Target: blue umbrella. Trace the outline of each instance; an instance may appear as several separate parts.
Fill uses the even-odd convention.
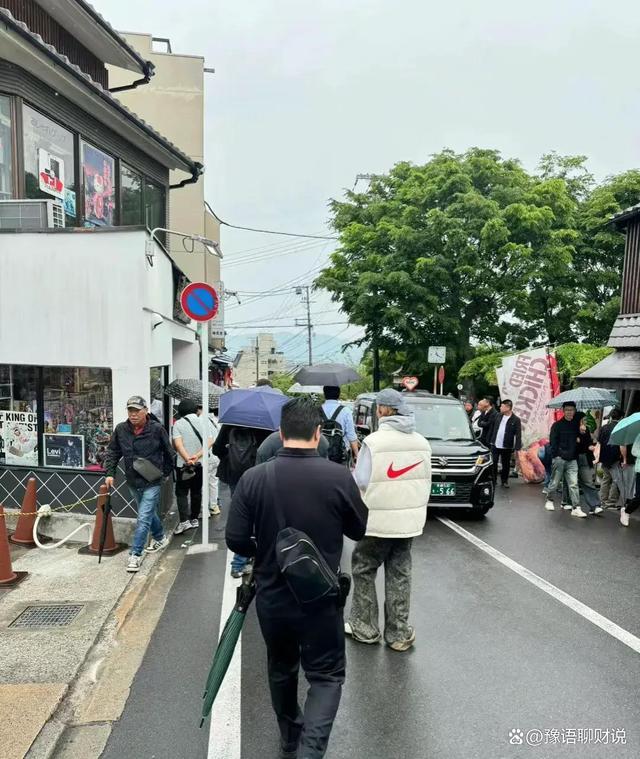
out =
[[[617,423],[610,437],[609,442],[610,445],[628,445],[633,444],[640,433],[640,412],[637,412]]]
[[[280,391],[267,386],[255,387],[257,388],[232,390],[221,396],[219,418],[220,423],[260,429],[275,430],[280,426],[281,409],[290,399]]]

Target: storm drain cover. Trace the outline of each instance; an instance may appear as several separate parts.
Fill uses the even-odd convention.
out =
[[[32,606],[27,607],[8,627],[14,628],[64,627],[70,625],[84,607],[81,604],[77,605],[70,604],[68,605],[54,605]]]

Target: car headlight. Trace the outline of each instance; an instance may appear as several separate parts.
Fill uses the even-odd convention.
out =
[[[476,466],[481,467],[491,463],[491,453],[487,452],[479,455],[476,461]]]

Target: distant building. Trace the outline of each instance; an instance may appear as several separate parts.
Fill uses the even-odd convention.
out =
[[[271,379],[276,375],[284,373],[287,368],[287,362],[284,353],[278,351],[273,334],[261,334],[256,337],[256,342],[243,348],[237,355],[234,364],[234,383],[243,388],[252,387],[258,379],[264,378]]]

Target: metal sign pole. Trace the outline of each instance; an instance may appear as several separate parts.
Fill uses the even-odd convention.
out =
[[[437,366],[434,366],[434,370],[433,393],[434,395],[437,394]]]
[[[203,448],[202,463],[202,545],[208,545],[209,529],[209,450],[208,443],[210,435],[209,430],[209,379],[208,375],[209,359],[209,353],[207,329],[208,322],[200,322],[201,364],[202,388],[202,411],[201,415]]]

